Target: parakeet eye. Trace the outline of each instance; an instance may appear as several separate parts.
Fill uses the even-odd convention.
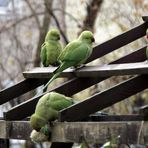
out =
[[[95,39],[94,38],[90,39],[93,41],[91,42],[95,42]]]
[[[60,40],[60,36],[59,35],[57,39]]]
[[[34,130],[38,131],[36,132],[39,132],[41,128],[38,128]]]

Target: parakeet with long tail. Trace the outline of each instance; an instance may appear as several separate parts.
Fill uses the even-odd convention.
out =
[[[94,39],[93,33],[89,31],[83,31],[78,38],[78,39],[75,40],[66,45],[66,46],[62,51],[58,59],[58,60],[60,63],[59,67],[53,72],[53,75],[46,85],[44,86],[43,90],[45,90],[50,83],[54,80],[66,69],[72,66],[76,67],[81,65],[82,64],[88,59],[92,52],[93,48],[92,49],[92,44],[95,40]]]
[[[54,66],[58,64],[59,65],[57,61],[58,58],[62,50],[62,46],[60,42],[59,43],[60,38],[60,34],[58,30],[56,29],[51,29],[47,34],[45,38],[45,42],[42,44],[41,49],[40,55],[41,61],[44,67],[49,67],[47,66],[52,65]]]

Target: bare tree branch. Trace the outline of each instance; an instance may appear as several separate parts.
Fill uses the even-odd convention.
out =
[[[90,0],[90,2],[91,3],[87,4],[87,14],[83,22],[82,32],[84,30],[89,30],[93,32],[94,32],[94,26],[97,16],[99,10],[100,10],[103,0]]]
[[[69,42],[66,36],[61,28],[60,24],[56,16],[53,12],[48,6],[45,2],[45,5],[48,12],[53,18],[54,19],[57,26],[66,44]]]
[[[36,21],[38,28],[39,30],[40,28],[40,23],[38,17],[38,15],[36,15],[36,12],[33,8],[29,0],[25,0],[25,1],[30,9],[32,13],[32,14],[34,17]]]
[[[8,29],[12,29],[10,28],[14,27],[24,21],[26,21],[26,20],[31,18],[34,17],[34,14],[30,14],[32,15],[26,16],[24,17],[18,20],[17,20],[13,23],[8,26],[7,27],[5,23],[5,26],[0,27],[3,29],[0,29],[0,33],[1,33],[8,30]],[[45,12],[39,12],[35,14],[37,15],[43,15],[48,12],[43,11]]]

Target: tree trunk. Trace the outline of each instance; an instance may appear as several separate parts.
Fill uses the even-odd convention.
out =
[[[94,27],[98,12],[100,10],[103,0],[90,0],[90,2],[87,6],[87,11],[86,9],[87,13],[86,16],[83,22],[83,26],[81,31],[88,30],[92,31],[93,33],[94,31]]]

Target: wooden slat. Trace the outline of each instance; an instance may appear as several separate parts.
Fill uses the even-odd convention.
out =
[[[130,79],[117,85],[112,87],[109,89],[102,92],[98,93],[91,97],[79,103],[75,104],[68,108],[61,111],[59,117],[59,121],[75,121],[80,120],[86,117],[91,114],[103,109],[112,105],[120,101],[124,100],[124,99],[133,95],[147,88],[148,88],[148,82],[147,84],[148,79],[148,75],[142,75]]]
[[[21,95],[36,88],[37,87],[47,82],[47,80],[45,79],[25,79],[8,88],[6,88],[0,91],[0,105],[7,102],[8,101],[12,100],[12,99]]]
[[[90,78],[74,78],[60,85],[49,91],[55,91],[64,94],[68,96],[72,96],[74,94],[91,86],[104,80],[106,78],[93,78],[93,79],[89,77]],[[28,101],[22,103],[16,106],[7,112],[5,114],[5,119],[8,120],[20,120],[26,117],[31,115],[34,112],[36,104],[41,96],[45,94],[43,94],[41,95],[33,98]],[[140,62],[145,60],[146,59],[145,52],[145,48],[147,47],[144,47],[132,53],[121,58],[117,60],[112,62],[111,64],[114,63],[114,64],[119,63],[138,62]],[[28,112],[26,112],[26,107],[28,110]],[[80,87],[77,87],[78,86]]]
[[[95,122],[66,122],[62,123],[55,123],[53,128],[52,135],[52,141],[60,141],[65,142],[63,141],[70,142],[75,142],[79,143],[85,140],[86,142],[90,144],[91,143],[101,144],[106,142],[107,139],[110,140],[113,138],[120,136],[120,142],[124,144],[130,143],[131,144],[135,144],[137,143],[138,135],[141,125],[142,125],[141,122],[103,122],[99,123]],[[146,121],[143,125],[142,130],[142,132],[140,138],[140,144],[147,144],[148,142],[144,140],[147,135],[148,131],[148,125]],[[62,130],[62,134],[61,132]]]
[[[61,73],[60,77],[75,77],[73,76],[80,77],[106,77],[110,76],[127,75],[145,74],[148,74],[148,62],[141,62],[139,63],[134,63],[118,64],[114,64],[99,66],[101,65],[89,66],[83,67],[79,69],[74,71],[73,69],[68,69]],[[52,75],[52,72],[56,69],[54,68],[42,68],[40,67],[24,73],[26,78],[49,78],[49,75]]]
[[[98,122],[99,121],[103,122],[114,121],[148,121],[148,119],[147,119],[142,115],[97,115],[93,114],[95,115],[90,115],[89,117],[85,119],[86,123],[88,121],[94,121],[92,122],[97,121]]]
[[[137,143],[137,140],[140,128],[142,128],[142,131],[140,137],[140,143],[145,145],[148,144],[148,143],[145,139],[148,133],[148,122],[144,122],[142,126],[142,121],[131,121],[129,122],[65,122],[59,123],[61,122],[55,122],[53,127],[52,128],[52,132],[51,141],[54,142],[75,142],[79,143],[83,142],[84,138],[89,144],[91,143],[102,144],[106,142],[106,137],[109,141],[113,138],[118,137],[120,134],[120,141],[125,144],[128,143],[133,144]],[[32,130],[30,126],[28,121],[1,121],[0,119],[0,131],[3,131],[4,133],[0,132],[0,138],[5,139],[5,138],[12,139],[30,140],[30,134]]]
[[[91,56],[87,61],[86,63],[90,62],[96,59],[97,58],[104,56],[104,55],[109,53],[131,42],[132,42],[137,39],[145,35],[146,34],[146,30],[148,27],[148,22],[146,22],[134,28],[119,35],[111,39],[106,42],[103,43],[98,46],[95,47]]]
[[[128,75],[134,75],[138,74],[136,75],[143,74],[148,74],[148,62],[142,62],[138,63],[134,63],[120,64],[113,64],[101,66],[91,66],[85,67],[81,69],[74,72],[74,74],[78,77],[106,77],[111,76]],[[72,75],[72,72],[70,72],[70,75]]]

